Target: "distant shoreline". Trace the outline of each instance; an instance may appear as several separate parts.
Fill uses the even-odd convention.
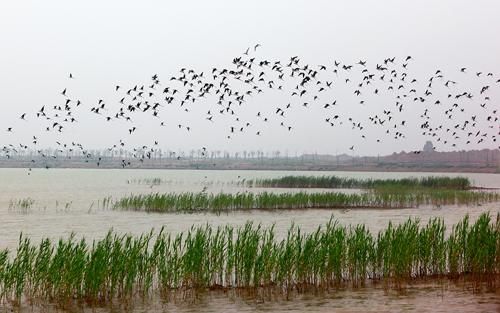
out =
[[[140,158],[134,158],[127,155],[120,156],[108,155],[103,152],[93,152],[91,157],[85,157],[80,155],[68,156],[51,155],[48,151],[45,158],[35,155],[6,158],[0,158],[0,168],[60,168],[121,169],[125,163],[125,168],[136,169],[162,169],[225,170],[271,170],[294,171],[341,171],[364,172],[436,172],[470,173],[500,173],[500,149],[493,150],[486,149],[482,150],[444,152],[402,152],[384,156],[350,156],[345,154],[337,155],[305,154],[293,157],[276,155],[270,156],[247,157],[236,153],[234,155],[226,154],[215,157],[213,155],[204,157],[183,154],[172,157],[166,157],[160,153]]]
[[[330,166],[326,165],[290,166],[243,166],[233,165],[199,166],[188,165],[164,166],[158,166],[146,164],[137,166],[137,164],[124,168],[127,169],[170,170],[191,170],[244,171],[313,171],[336,172],[412,172],[419,173],[423,172],[434,173],[481,173],[500,174],[500,169],[495,167],[415,167],[393,166]],[[71,166],[63,165],[49,166],[49,169],[123,169],[122,167],[109,164],[105,164],[99,167],[94,164],[74,164]],[[44,169],[46,166],[28,166],[25,164],[0,164],[0,169]]]

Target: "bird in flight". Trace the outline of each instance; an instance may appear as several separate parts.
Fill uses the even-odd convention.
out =
[[[147,81],[130,84],[112,84],[114,100],[108,97],[96,98],[97,105],[89,108],[73,95],[69,86],[60,93],[65,97],[53,105],[45,105],[33,115],[43,123],[42,130],[49,134],[66,132],[70,127],[76,127],[89,119],[85,114],[89,111],[93,113],[91,117],[105,121],[107,125],[121,129],[125,135],[135,136],[140,116],[145,116],[152,125],[160,126],[162,131],[176,131],[183,136],[194,136],[199,127],[193,128],[191,113],[199,108],[209,114],[203,114],[199,123],[206,128],[223,126],[223,135],[232,139],[243,138],[247,133],[263,137],[271,133],[285,132],[289,137],[299,132],[298,123],[314,123],[313,118],[317,118],[329,133],[342,132],[346,125],[352,136],[367,141],[391,144],[405,139],[408,131],[413,128],[424,137],[432,139],[450,148],[469,145],[475,142],[479,145],[494,144],[498,136],[498,118],[492,98],[500,80],[493,72],[480,72],[460,66],[460,77],[474,79],[479,87],[473,88],[439,69],[430,71],[428,77],[419,77],[408,64],[414,62],[411,56],[404,58],[389,57],[377,62],[361,59],[355,63],[336,60],[329,62],[308,63],[298,56],[282,59],[259,58],[251,54],[262,46],[255,44],[233,59],[227,66],[213,67],[207,71],[184,67],[171,75],[169,79],[162,79],[160,74],[150,75]],[[278,94],[280,104],[265,106],[256,105],[259,95],[269,93]],[[136,158],[143,161],[149,158],[158,145],[156,140],[153,147],[146,146],[134,152]],[[95,157],[80,144],[67,145],[66,149],[78,149],[87,160]],[[120,148],[132,148],[122,139],[110,147],[111,151]],[[184,115],[176,122],[172,110],[178,110]],[[21,121],[32,116],[29,112],[20,114]],[[343,90],[346,95],[340,100],[337,92]],[[128,166],[128,160],[121,163],[123,167]],[[414,114],[414,119],[408,119],[408,114]],[[300,115],[300,119],[294,119],[293,115]],[[348,149],[354,151],[354,144]],[[69,78],[74,79],[71,72]],[[306,118],[310,113],[311,119]]]

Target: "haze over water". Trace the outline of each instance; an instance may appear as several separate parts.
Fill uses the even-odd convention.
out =
[[[21,234],[36,244],[42,239],[83,238],[89,242],[102,238],[109,232],[138,235],[162,229],[173,234],[189,231],[194,226],[239,226],[249,222],[275,228],[278,241],[284,238],[292,224],[309,234],[333,219],[346,226],[364,224],[374,236],[388,225],[419,218],[421,225],[433,218],[442,218],[448,235],[452,226],[468,215],[473,222],[486,211],[494,218],[500,213],[500,202],[477,205],[429,206],[400,209],[351,209],[253,210],[224,213],[153,213],[115,210],[103,206],[103,200],[135,195],[160,193],[326,192],[332,189],[249,188],[242,183],[251,179],[276,178],[291,175],[330,175],[362,179],[378,179],[435,176],[468,177],[475,187],[492,188],[483,192],[499,192],[500,174],[206,170],[156,170],[136,169],[158,151],[190,151],[199,157],[184,162],[195,164],[203,157],[209,163],[222,161],[226,152],[238,152],[241,163],[250,155],[292,156],[325,154],[354,156],[381,156],[403,151],[419,156],[425,142],[431,140],[437,151],[487,150],[485,164],[495,171],[500,135],[500,43],[498,39],[500,2],[493,0],[349,1],[263,0],[249,1],[104,1],[90,0],[78,3],[60,0],[40,1],[29,0],[0,2],[0,164],[9,164],[21,156],[28,169],[0,168],[0,253],[6,249],[15,254]],[[292,295],[289,299],[271,294],[208,291],[191,298],[185,292],[167,303],[157,293],[127,309],[134,312],[383,312],[500,312],[500,296],[498,290],[434,278],[412,281],[400,291],[367,281],[366,286]],[[51,164],[80,157],[99,169],[54,169]],[[125,169],[105,169],[96,148],[117,156],[114,165]],[[54,304],[33,305],[28,301],[20,306],[37,312],[58,312]],[[122,312],[121,302],[117,307],[75,307],[73,311]],[[9,312],[17,306],[0,302],[0,312]],[[168,161],[184,160],[184,155],[173,153]],[[364,193],[368,190],[344,189],[343,193]],[[29,202],[28,208],[20,208],[19,201]]]

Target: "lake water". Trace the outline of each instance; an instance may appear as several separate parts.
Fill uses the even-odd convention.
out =
[[[52,305],[36,306],[27,308],[23,311],[38,313],[49,312],[71,312],[92,313],[151,312],[160,313],[179,312],[183,313],[254,312],[307,312],[326,313],[330,312],[347,313],[370,312],[376,313],[385,312],[447,312],[460,313],[483,312],[500,312],[500,297],[499,293],[484,291],[478,292],[471,289],[472,287],[461,283],[457,284],[446,282],[433,283],[419,282],[402,291],[386,290],[381,285],[369,286],[355,289],[339,289],[317,294],[308,293],[299,295],[295,295],[287,300],[281,296],[256,295],[234,294],[236,293],[225,294],[218,292],[208,292],[201,295],[172,298],[167,301],[163,301],[158,297],[134,303],[131,307],[120,307],[118,303],[111,307],[86,308],[76,307],[64,310],[56,308]],[[0,313],[11,313],[11,309],[0,306]]]
[[[209,224],[216,225],[241,225],[249,220],[266,225],[275,224],[278,235],[283,235],[293,222],[306,231],[311,231],[324,224],[333,216],[343,225],[365,223],[373,233],[386,227],[389,221],[400,222],[412,217],[418,217],[424,222],[433,217],[442,217],[448,227],[468,214],[474,219],[480,214],[488,211],[495,215],[500,211],[500,203],[492,203],[479,206],[466,206],[424,207],[408,209],[377,210],[371,209],[341,210],[256,211],[234,212],[220,215],[208,214],[150,214],[142,212],[120,212],[100,208],[98,204],[104,198],[110,196],[114,198],[135,193],[199,191],[205,188],[209,192],[240,192],[248,189],[235,183],[244,179],[280,177],[286,175],[332,175],[357,178],[393,178],[431,176],[468,176],[478,187],[500,188],[500,174],[415,173],[331,172],[241,171],[155,170],[35,169],[30,174],[24,169],[0,169],[0,249],[16,247],[20,232],[32,238],[35,242],[44,237],[56,238],[69,236],[72,232],[90,239],[103,237],[111,227],[117,232],[137,234],[164,227],[168,231],[175,233],[186,230],[193,225]],[[458,312],[483,311],[499,311],[499,295],[488,293],[475,294],[464,289],[454,287],[444,289],[431,286],[412,288],[409,295],[388,295],[380,288],[367,288],[363,290],[339,292],[327,297],[314,297],[282,302],[271,301],[259,304],[242,300],[215,296],[199,305],[161,308],[157,311],[181,311],[186,312],[225,311],[229,312],[250,311],[300,311],[307,310],[326,312],[334,308],[341,312],[355,312],[369,304],[371,311],[410,311],[419,312],[427,309]],[[34,199],[33,207],[26,212],[8,208],[10,201],[28,198]],[[136,182],[154,178],[160,178],[164,183],[159,185],[140,184]],[[275,192],[296,192],[297,190],[271,189]],[[433,299],[438,306],[430,305],[429,298]],[[139,311],[149,311],[146,306]],[[264,189],[251,188],[258,192]]]

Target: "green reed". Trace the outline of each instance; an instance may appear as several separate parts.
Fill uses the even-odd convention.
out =
[[[330,192],[308,193],[304,192],[288,193],[272,193],[268,192],[256,193],[245,192],[233,194],[227,193],[218,193],[214,194],[201,192],[168,193],[164,194],[157,193],[126,196],[116,200],[106,199],[102,201],[104,208],[111,208],[117,210],[130,210],[165,213],[174,212],[218,212],[242,210],[267,210],[290,209],[329,208],[393,208],[416,207],[420,205],[467,205],[498,201],[500,200],[500,194],[489,192],[481,192],[457,190],[431,189],[418,189],[410,192],[406,190],[400,191],[388,191],[380,190],[372,192],[355,194],[349,194],[337,192]]]
[[[346,285],[359,286],[370,280],[381,280],[396,288],[403,287],[405,283],[420,277],[437,277],[462,278],[476,282],[487,282],[494,287],[500,276],[500,214],[495,221],[485,212],[472,224],[466,215],[447,236],[443,219],[434,218],[422,225],[418,219],[410,219],[399,225],[390,224],[375,236],[364,225],[344,226],[332,219],[312,233],[305,233],[297,226],[292,225],[283,239],[277,239],[274,227],[264,227],[248,222],[241,227],[225,226],[213,227],[209,225],[194,227],[184,233],[173,235],[162,230],[157,233],[153,231],[139,236],[115,234],[111,231],[102,239],[89,242],[84,239],[76,240],[74,235],[57,241],[44,239],[37,245],[21,234],[17,250],[11,254],[8,250],[0,251],[0,301],[19,304],[24,300],[57,303],[61,305],[86,302],[92,305],[152,296],[159,293],[165,295],[184,290],[273,288],[287,294],[292,291],[323,290]]]
[[[472,185],[469,179],[464,177],[433,177],[390,179],[361,179],[332,176],[286,176],[278,178],[260,179],[247,180],[246,185],[252,187],[309,188],[370,188],[374,188],[396,186],[410,188],[431,188],[464,190],[470,188]]]

